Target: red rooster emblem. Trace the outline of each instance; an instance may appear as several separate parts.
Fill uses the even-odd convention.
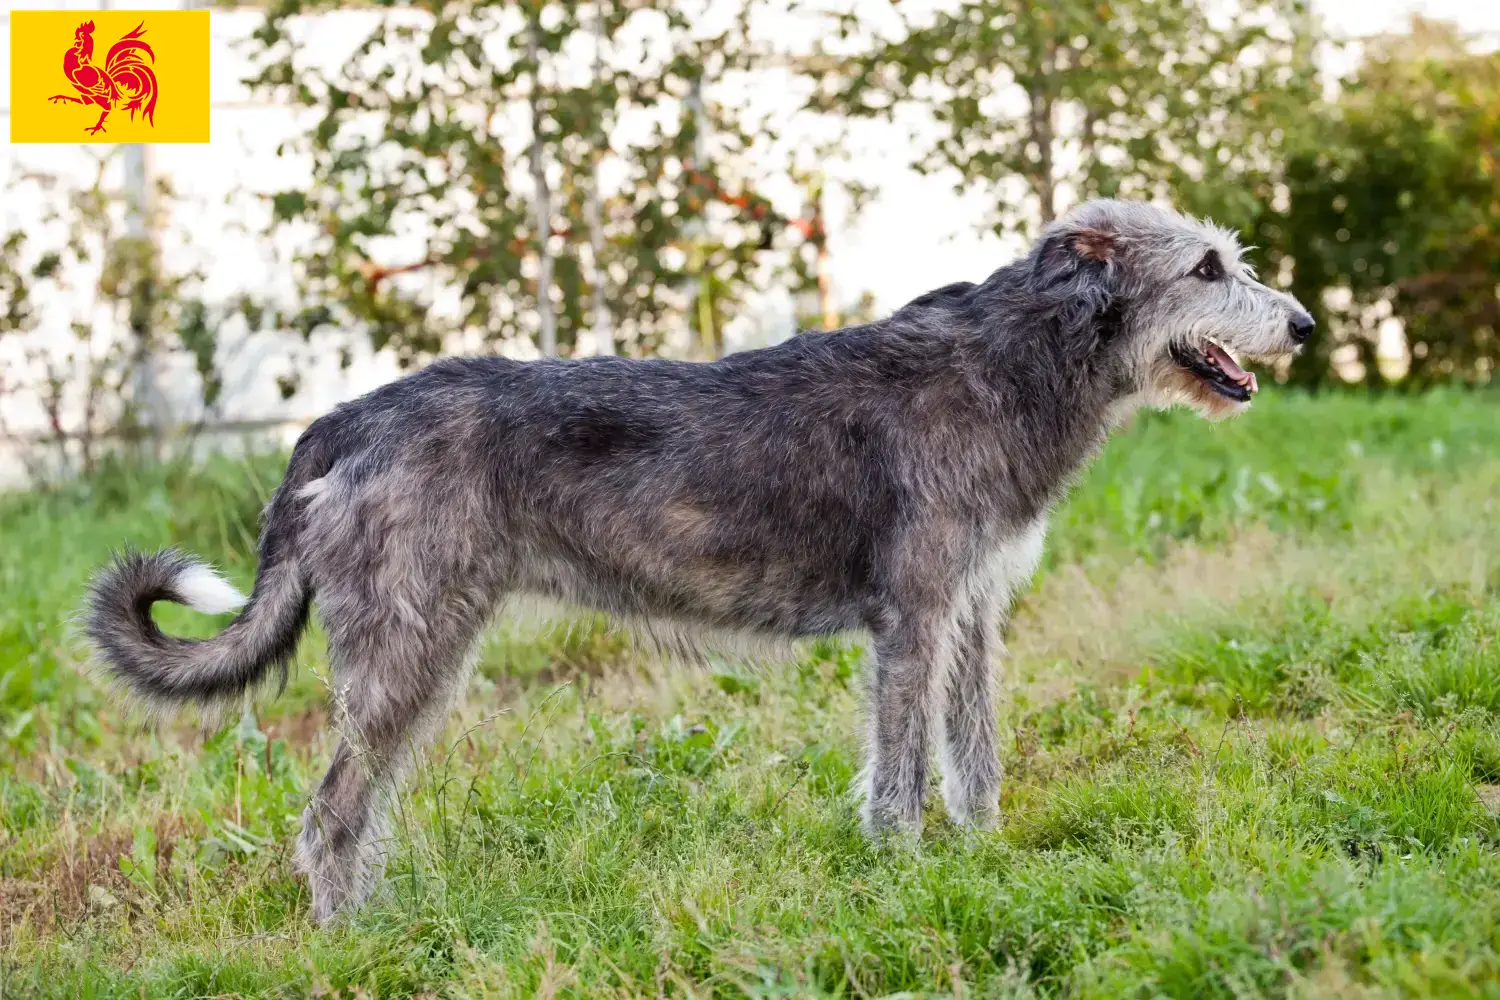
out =
[[[132,120],[139,109],[153,126],[158,93],[157,77],[146,59],[154,63],[154,51],[140,38],[144,33],[144,21],[111,47],[102,68],[92,63],[94,22],[88,20],[75,29],[75,42],[63,58],[63,70],[69,81],[82,96],[54,95],[50,101],[96,105],[103,109],[97,124],[84,130],[92,135],[103,131],[108,114],[124,101],[123,109],[130,111]]]

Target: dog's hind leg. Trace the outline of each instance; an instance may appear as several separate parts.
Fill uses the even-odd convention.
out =
[[[468,672],[466,660],[480,623],[435,615],[420,626],[374,615],[358,618],[342,617],[330,632],[335,710],[341,736],[329,768],[305,810],[297,850],[298,866],[308,877],[313,900],[312,915],[320,924],[356,907],[370,894],[381,872],[393,798],[414,757],[443,720]]]
[[[976,600],[962,620],[955,657],[945,681],[942,699],[942,732],[939,749],[943,799],[949,814],[956,823],[979,827],[992,827],[998,817],[998,801],[1001,773],[998,749],[998,724],[994,693],[994,655],[998,620],[989,600]]]

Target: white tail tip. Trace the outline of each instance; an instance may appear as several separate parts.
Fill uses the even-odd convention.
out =
[[[236,610],[246,603],[247,597],[226,580],[207,566],[196,564],[183,569],[174,580],[174,588],[184,604],[199,612],[209,614],[221,614]]]

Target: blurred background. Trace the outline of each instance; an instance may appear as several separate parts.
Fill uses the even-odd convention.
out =
[[[710,357],[888,313],[919,292],[956,280],[978,280],[1019,253],[1041,224],[1093,194],[1160,199],[1238,229],[1263,277],[1313,306],[1321,323],[1312,349],[1276,379],[1311,388],[1489,384],[1500,349],[1500,4],[1444,0],[1053,0],[615,0],[400,4],[286,2],[214,8],[210,145],[12,145],[0,149],[0,484],[15,486],[88,471],[107,453],[281,445],[327,408],[443,353]],[[0,117],[9,118],[9,73],[0,74]],[[9,12],[0,15],[0,51],[9,52]],[[98,4],[26,4],[87,12]]]

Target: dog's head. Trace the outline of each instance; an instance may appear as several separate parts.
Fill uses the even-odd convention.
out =
[[[1268,363],[1295,353],[1308,339],[1314,319],[1293,297],[1261,284],[1241,257],[1242,250],[1231,232],[1149,204],[1096,199],[1047,228],[1030,259],[1032,292],[1053,302],[1063,328],[1081,351],[1116,375],[1118,396],[1162,408],[1185,402],[1207,418],[1220,418],[1243,411],[1257,390],[1256,377],[1241,368],[1234,355]]]

